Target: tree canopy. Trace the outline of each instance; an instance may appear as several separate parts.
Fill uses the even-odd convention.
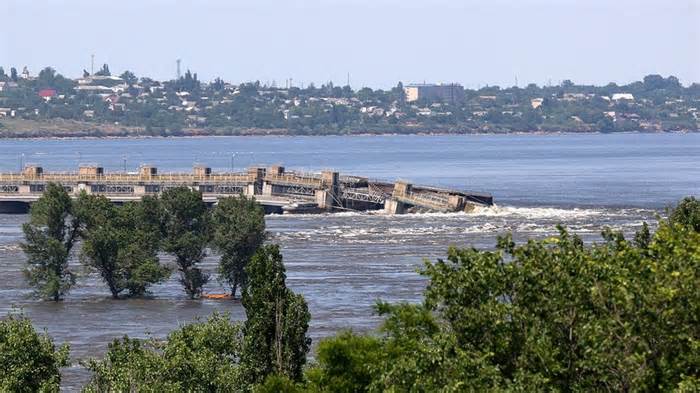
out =
[[[68,263],[71,252],[82,231],[85,217],[82,217],[75,203],[61,185],[49,183],[41,197],[31,206],[29,222],[24,224],[22,228],[26,239],[21,246],[27,258],[28,266],[25,271],[25,275],[39,297],[49,298],[58,301],[69,291],[75,281],[75,276],[69,269]]]
[[[260,248],[247,268],[249,281],[243,292],[242,304],[246,310],[246,321],[243,328],[244,338],[242,361],[245,366],[245,381],[252,385],[263,382],[267,375],[278,374],[295,381],[300,381],[307,354],[310,348],[311,340],[306,334],[310,318],[307,304],[302,295],[296,294],[285,286],[286,274],[278,245],[268,245]]]
[[[189,298],[195,298],[201,294],[203,285],[208,282],[209,276],[197,266],[206,256],[206,248],[209,242],[210,231],[207,207],[202,200],[201,193],[185,187],[175,187],[162,192],[161,200],[164,221],[163,226],[164,234],[163,243],[163,250],[175,256],[180,276],[180,280]]]
[[[219,270],[220,277],[228,283],[231,289],[231,294],[235,297],[238,285],[245,288],[247,282],[246,267],[258,249],[262,245],[265,238],[264,208],[253,199],[242,196],[221,199],[212,212],[212,224],[213,228],[212,245],[221,255]]]
[[[25,393],[36,392],[58,392],[61,380],[59,368],[67,365],[69,349],[67,345],[57,348],[49,336],[45,334],[38,334],[29,319],[21,315],[10,314],[4,320],[0,320],[0,371],[0,391]]]
[[[90,267],[96,269],[107,284],[113,297],[118,299],[124,291],[128,291],[128,296],[140,296],[145,294],[150,285],[167,279],[170,273],[168,268],[160,265],[158,255],[162,232],[160,222],[162,214],[158,199],[148,196],[138,202],[130,202],[122,206],[116,206],[103,196],[86,196],[80,198],[78,202],[84,210],[92,212],[88,216],[86,228],[81,236],[84,240],[82,251],[83,261]]]
[[[578,237],[561,228],[558,236],[516,245],[509,235],[500,238],[494,251],[450,248],[447,259],[426,263],[421,273],[429,279],[423,304],[377,304],[377,312],[386,317],[379,337],[346,333],[319,344],[318,367],[308,373],[311,391],[359,391],[690,391],[700,387],[700,233],[672,221],[661,223],[652,237],[645,226],[633,241],[626,240],[621,233],[606,229],[601,243],[586,248]]]
[[[153,339],[142,341],[125,337],[112,342],[103,360],[89,360],[85,366],[94,373],[85,391],[92,392],[118,391],[173,392],[225,392],[242,391],[237,361],[240,356],[241,338],[240,325],[230,322],[230,316],[226,314],[215,314],[205,321],[198,321],[185,325],[169,334],[164,341]]]

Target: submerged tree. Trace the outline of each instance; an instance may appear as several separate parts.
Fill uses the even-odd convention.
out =
[[[247,317],[244,327],[244,342],[241,360],[244,368],[244,380],[251,385],[262,383],[268,375],[277,374],[284,376],[294,381],[301,381],[302,372],[312,340],[306,335],[310,318],[307,304],[302,295],[296,294],[285,286],[286,275],[278,245],[270,245],[260,248],[247,268],[248,284],[244,290],[242,301]]]
[[[161,249],[175,256],[178,269],[181,276],[180,281],[189,297],[194,298],[201,294],[203,285],[208,282],[209,276],[201,271],[197,265],[203,260],[206,255],[205,249],[209,241],[209,234],[208,211],[200,193],[185,187],[179,187],[166,190],[162,195],[161,202],[163,213],[163,224],[164,236]]]
[[[80,235],[84,218],[77,213],[75,202],[61,185],[49,183],[40,199],[31,206],[29,222],[24,224],[22,228],[26,240],[20,245],[27,257],[28,266],[25,270],[25,274],[29,282],[35,289],[39,296],[57,301],[70,290],[75,281],[75,276],[69,269],[68,263],[72,248]]]
[[[147,196],[140,202],[132,202],[119,207],[114,206],[108,199],[102,196],[84,196],[79,199],[79,205],[86,214],[86,228],[83,234],[83,261],[89,266],[97,270],[108,286],[113,298],[118,298],[126,290],[129,296],[140,296],[146,293],[149,286],[167,279],[170,270],[159,264],[158,253],[161,232],[159,227],[160,213],[157,199]]]
[[[252,198],[241,197],[233,197],[220,200],[212,212],[213,236],[212,243],[214,247],[221,255],[219,267],[219,275],[231,286],[231,293],[234,297],[239,285],[244,289],[247,281],[246,267],[253,256],[265,240],[265,228],[264,209]]]
[[[0,371],[0,392],[59,392],[61,377],[59,369],[68,365],[68,359],[69,347],[65,345],[57,349],[50,337],[38,334],[35,330],[30,320],[22,316],[8,315],[4,320],[0,320]]]

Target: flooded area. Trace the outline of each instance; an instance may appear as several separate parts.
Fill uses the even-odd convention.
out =
[[[491,192],[497,205],[470,213],[389,216],[381,214],[353,213],[266,216],[270,242],[280,243],[288,273],[288,285],[306,297],[312,316],[310,334],[315,342],[341,330],[372,331],[380,322],[371,309],[377,300],[419,302],[426,282],[417,272],[424,259],[443,258],[449,245],[492,248],[498,236],[511,231],[517,241],[554,235],[560,222],[589,242],[600,240],[600,231],[607,226],[632,234],[645,221],[654,225],[665,207],[686,195],[700,195],[700,134],[623,135],[589,135],[517,136],[499,136],[231,138],[0,141],[0,171],[16,171],[20,162],[41,164],[48,170],[72,170],[81,162],[96,162],[110,172],[144,163],[156,164],[161,172],[190,170],[194,162],[203,162],[219,170],[259,163],[282,163],[290,167],[320,170],[328,168],[379,179],[402,178],[420,183]],[[58,344],[69,343],[74,365],[64,370],[62,389],[75,392],[90,376],[77,362],[102,355],[111,339],[127,335],[134,337],[163,337],[175,328],[216,311],[229,312],[234,320],[246,317],[239,302],[216,300],[188,300],[174,274],[168,282],[152,287],[152,296],[144,299],[112,300],[105,285],[94,272],[86,271],[74,256],[71,268],[80,275],[77,284],[61,303],[35,300],[22,274],[26,261],[19,247],[26,215],[0,215],[0,316],[14,310],[28,315],[39,329],[47,331]],[[213,276],[204,291],[217,294],[225,290],[214,276],[219,257],[212,255],[205,259],[203,268]],[[162,262],[172,264],[168,255],[162,255]]]
[[[315,342],[340,330],[370,331],[378,326],[379,320],[372,312],[372,306],[377,300],[419,302],[426,281],[415,271],[421,266],[423,258],[436,259],[444,256],[449,245],[491,248],[499,234],[512,231],[516,240],[522,241],[530,237],[542,238],[556,233],[555,225],[561,222],[588,241],[599,240],[599,232],[606,226],[623,229],[627,233],[633,233],[643,221],[655,222],[656,211],[652,209],[595,209],[523,208],[498,206],[479,210],[472,214],[432,214],[397,216],[347,213],[299,216],[267,216],[270,241],[281,244],[288,275],[288,285],[306,297],[312,316],[310,334]],[[113,300],[98,275],[87,271],[74,259],[72,268],[81,274],[77,285],[61,303],[32,300],[30,290],[22,276],[24,257],[20,249],[21,225],[28,217],[21,215],[2,215],[0,219],[0,263],[2,274],[0,316],[12,310],[21,310],[32,319],[38,328],[47,330],[57,343],[70,343],[73,361],[102,355],[109,341],[124,334],[134,337],[163,337],[175,327],[216,311],[229,312],[234,319],[244,319],[244,312],[239,302],[215,300],[188,300],[174,274],[169,281],[152,288],[152,297],[145,299]],[[64,371],[64,390],[76,390],[90,375],[77,365]],[[215,276],[217,256],[210,256],[204,262],[203,268],[213,276],[205,291],[213,293],[223,291]],[[170,263],[169,256],[163,255],[163,262]]]

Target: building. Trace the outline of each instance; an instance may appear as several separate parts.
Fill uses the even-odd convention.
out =
[[[532,109],[536,109],[543,105],[544,101],[544,98],[534,98],[530,100],[530,102]]]
[[[632,94],[628,93],[616,93],[612,95],[612,100],[615,101],[625,100],[632,101],[634,100],[634,96]]]
[[[19,85],[15,82],[9,81],[0,81],[0,92],[7,91],[11,90],[9,89],[17,88],[18,86]]]
[[[57,95],[57,91],[55,89],[48,88],[44,89],[43,89],[38,92],[39,97],[43,98],[44,100],[48,101],[50,100]]]
[[[450,103],[461,102],[464,98],[464,88],[459,84],[452,83],[450,84],[413,84],[407,85],[404,89],[407,102],[412,102],[420,100],[449,102]]]

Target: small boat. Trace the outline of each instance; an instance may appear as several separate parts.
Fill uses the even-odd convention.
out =
[[[203,293],[202,298],[206,299],[223,300],[230,300],[234,298],[229,294],[204,294]]]

